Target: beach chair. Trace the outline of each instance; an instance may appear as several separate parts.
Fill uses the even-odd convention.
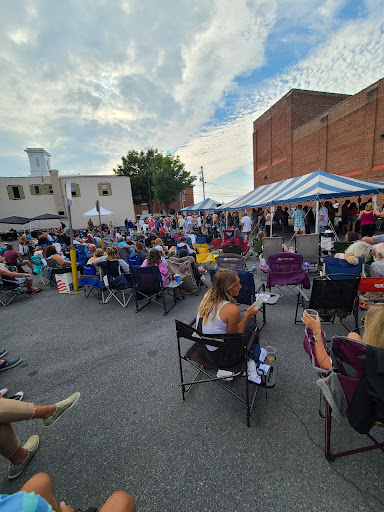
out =
[[[317,373],[321,372],[322,376],[316,383],[319,387],[325,400],[325,415],[319,410],[320,416],[324,418],[325,428],[325,440],[324,453],[327,460],[332,463],[338,458],[377,449],[384,451],[384,443],[376,440],[370,432],[377,422],[384,423],[384,398],[383,373],[384,349],[368,346],[361,342],[344,337],[333,337],[331,342],[330,353],[332,360],[332,367],[329,371],[319,368],[316,358],[315,346],[311,330],[307,328],[304,340],[304,348],[308,354]],[[333,418],[340,423],[346,418],[353,429],[359,433],[367,435],[372,444],[335,453],[331,448],[332,420]],[[324,333],[322,333],[324,345],[325,341]]]

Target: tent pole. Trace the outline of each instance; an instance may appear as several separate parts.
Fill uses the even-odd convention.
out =
[[[318,234],[319,232],[319,224],[318,226],[319,218],[319,201],[320,200],[316,199],[316,212],[315,229],[315,233]]]
[[[271,221],[270,230],[270,237],[272,237],[273,225],[274,210],[274,206],[272,205],[270,208],[271,214],[270,223]]]

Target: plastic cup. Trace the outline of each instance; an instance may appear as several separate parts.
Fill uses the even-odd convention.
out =
[[[317,319],[318,315],[318,312],[316,310],[310,309],[305,309],[305,310],[313,319]]]
[[[179,284],[180,280],[180,278],[179,274],[175,274],[174,277],[176,283]]]
[[[267,359],[270,364],[276,360],[276,354],[277,350],[275,347],[271,346],[268,346],[264,348],[267,352]]]

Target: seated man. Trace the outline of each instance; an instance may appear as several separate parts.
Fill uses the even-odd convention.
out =
[[[19,252],[15,251],[12,244],[8,244],[7,247],[8,250],[4,253],[4,258],[7,265],[12,266],[16,266],[19,271],[23,265],[28,265],[31,270],[32,271],[33,271],[33,267],[32,263],[28,260],[23,260]]]
[[[178,254],[180,250],[184,249],[187,251],[188,255],[195,255],[195,251],[187,244],[185,235],[184,237],[183,235],[182,237],[180,237],[176,246],[176,250],[177,254]]]
[[[88,248],[85,249],[85,253],[86,257],[90,258],[95,255],[94,254],[96,250],[96,245],[92,243],[92,244],[89,245]]]
[[[129,257],[133,257],[131,258],[138,256],[140,257],[140,264],[142,264],[147,257],[148,255],[146,251],[145,250],[144,245],[140,242],[136,242],[135,247],[135,251],[132,253],[131,253]]]
[[[0,275],[8,281],[13,281],[18,284],[25,285],[26,287],[26,294],[30,294],[34,292],[36,293],[40,292],[43,288],[32,287],[33,279],[30,274],[14,272],[9,271],[3,264],[0,264]]]
[[[370,266],[370,277],[384,277],[384,243],[380,243],[372,246],[372,253],[374,261]]]

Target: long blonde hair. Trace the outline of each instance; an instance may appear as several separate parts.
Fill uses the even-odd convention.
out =
[[[375,305],[370,307],[366,315],[365,320],[365,331],[363,336],[362,341],[368,345],[374,346],[380,348],[384,348],[384,303],[379,305]]]
[[[205,294],[198,310],[199,317],[203,319],[205,325],[211,312],[214,318],[215,317],[219,306],[222,301],[227,301],[236,304],[236,301],[230,293],[231,288],[237,283],[237,273],[231,270],[223,269],[217,272],[214,277],[212,282],[212,286]]]
[[[112,246],[113,247],[107,247],[105,252],[106,256],[106,260],[115,260],[120,258],[118,251],[116,247]]]

